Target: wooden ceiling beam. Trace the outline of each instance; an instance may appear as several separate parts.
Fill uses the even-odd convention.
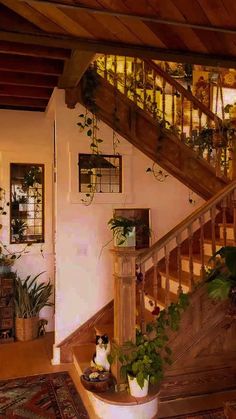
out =
[[[50,35],[19,33],[7,31],[0,31],[0,40],[45,46],[52,47],[70,49],[77,49],[85,51],[90,51],[94,53],[112,54],[121,55],[133,56],[167,61],[180,62],[229,68],[236,68],[236,56],[234,57],[225,55],[194,53],[196,52],[180,51],[152,47],[141,45],[125,44],[125,43],[106,41],[98,41],[72,37],[59,36],[55,35]]]
[[[232,28],[209,25],[190,23],[186,21],[179,21],[168,19],[161,18],[156,15],[156,16],[145,14],[140,14],[129,12],[127,13],[121,10],[113,10],[105,8],[95,8],[83,5],[84,4],[71,4],[60,1],[40,0],[27,0],[27,3],[34,5],[45,5],[53,7],[57,7],[63,9],[68,9],[86,11],[87,13],[104,15],[118,17],[128,18],[141,20],[145,22],[152,22],[158,24],[164,24],[170,26],[175,26],[201,30],[207,31],[211,31],[223,33],[234,34],[236,35],[236,29]],[[25,0],[17,0],[16,3],[25,3]]]
[[[34,45],[19,44],[19,43],[14,42],[0,41],[0,53],[5,53],[10,54],[27,56],[54,59],[64,60],[69,58],[71,54],[71,51],[69,50],[57,48],[52,48]]]
[[[1,106],[1,105],[6,106],[14,106],[15,108],[18,107],[23,107],[38,108],[45,109],[47,105],[48,101],[49,100],[44,99],[24,98],[15,97],[11,96],[12,97],[6,96],[0,96],[0,108]]]
[[[95,54],[93,52],[87,51],[73,50],[70,59],[65,62],[64,69],[63,73],[59,79],[58,84],[58,88],[69,88],[76,87],[93,58]]]
[[[0,54],[0,70],[6,70],[16,72],[23,72],[39,74],[56,75],[61,75],[63,68],[63,62],[58,61],[32,57],[27,59],[25,59],[22,57],[5,54]]]
[[[23,86],[8,85],[2,84],[0,82],[0,96],[8,96],[12,97],[12,96],[16,97],[27,98],[34,98],[45,99],[49,100],[51,96],[53,89],[35,87]]]
[[[17,86],[18,85],[41,87],[50,88],[54,88],[57,84],[58,77],[56,76],[41,75],[22,73],[17,73],[6,71],[1,71],[0,69],[0,83],[8,85],[8,84]]]

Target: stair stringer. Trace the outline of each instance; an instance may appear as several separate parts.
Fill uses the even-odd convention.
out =
[[[98,117],[109,126],[114,129],[122,136],[147,156],[157,163],[184,184],[205,199],[209,199],[230,182],[225,178],[220,178],[216,177],[214,169],[203,159],[199,157],[197,153],[183,143],[175,134],[164,128],[146,112],[137,106],[123,94],[117,90],[105,80],[98,75],[99,84],[94,93],[94,99],[98,108]],[[66,102],[69,107],[73,107],[77,101],[86,107],[83,97],[83,83],[81,83],[76,92],[67,90],[66,95]],[[116,108],[116,120],[119,123],[114,123],[114,111]]]
[[[114,300],[112,300],[102,308],[83,324],[73,332],[65,339],[61,343],[57,345],[60,349],[60,357],[62,363],[72,362],[73,358],[72,350],[74,346],[77,346],[86,343],[95,343],[95,336],[96,338],[95,328],[101,329],[103,334],[108,334],[112,339],[113,335],[113,329],[114,307]]]
[[[162,400],[170,399],[187,396],[214,392],[232,388],[236,386],[236,321],[227,315],[228,306],[229,302],[217,302],[213,301],[208,297],[205,284],[193,293],[190,299],[190,305],[182,317],[181,324],[179,331],[170,333],[168,344],[173,352],[172,358],[173,362],[171,366],[166,370],[165,379],[161,387],[161,396]]]

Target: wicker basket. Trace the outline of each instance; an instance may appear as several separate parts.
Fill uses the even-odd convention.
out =
[[[37,316],[38,317],[26,318],[20,318],[16,317],[15,322],[15,331],[16,339],[19,341],[27,341],[35,339],[38,335],[38,331],[39,317]]]

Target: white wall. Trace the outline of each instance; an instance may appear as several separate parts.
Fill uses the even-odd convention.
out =
[[[78,105],[75,110],[67,109],[64,103],[64,95],[62,91],[55,91],[52,105],[55,111],[56,128],[57,172],[56,201],[56,300],[56,343],[60,342],[113,298],[112,258],[109,249],[112,245],[106,246],[100,256],[102,247],[113,237],[106,223],[112,216],[113,208],[135,208],[142,207],[151,209],[151,220],[154,242],[204,202],[198,197],[194,195],[196,202],[195,206],[190,205],[188,199],[188,189],[170,175],[164,183],[157,182],[152,175],[145,170],[153,163],[140,152],[132,147],[126,140],[122,139],[118,151],[123,156],[124,166],[123,182],[125,191],[117,196],[106,194],[97,195],[91,206],[84,206],[81,202],[82,195],[78,193],[78,152],[89,152],[89,140],[85,133],[81,133],[77,124],[79,115],[84,109]],[[103,153],[112,153],[112,130],[103,123],[99,123],[101,137],[105,140],[101,147]]]
[[[38,279],[41,281],[47,281],[49,277],[53,283],[54,279],[54,262],[53,251],[52,202],[53,139],[53,118],[48,116],[44,113],[6,110],[0,110],[0,124],[1,128],[0,141],[0,186],[6,189],[9,200],[10,178],[10,163],[40,163],[45,165],[45,242],[43,246],[44,259],[41,255],[39,243],[29,247],[29,254],[23,256],[15,263],[14,268],[23,279],[30,274],[34,275],[43,271],[47,271]],[[5,244],[9,244],[9,211],[6,216],[2,216],[0,221],[4,228],[0,232],[0,237]],[[42,317],[48,318],[49,322],[47,330],[52,330],[54,327],[54,309],[50,308],[45,308],[41,313]],[[17,251],[23,247],[19,244],[9,245],[9,250]]]

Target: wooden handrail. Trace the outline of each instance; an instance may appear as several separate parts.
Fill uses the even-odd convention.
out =
[[[175,87],[175,89],[179,92],[191,102],[205,114],[213,121],[217,122],[220,126],[222,124],[222,120],[194,96],[191,92],[186,89],[178,82],[166,72],[157,64],[151,60],[146,60],[143,61],[150,67],[164,79],[171,85]]]
[[[202,216],[214,206],[215,206],[220,202],[231,192],[236,188],[236,181],[233,181],[205,203],[198,209],[191,214],[171,230],[159,240],[155,243],[149,248],[144,251],[137,252],[137,256],[140,264],[146,261],[151,257],[153,253],[160,250],[178,235],[188,228],[189,225],[194,223],[198,219]]]

